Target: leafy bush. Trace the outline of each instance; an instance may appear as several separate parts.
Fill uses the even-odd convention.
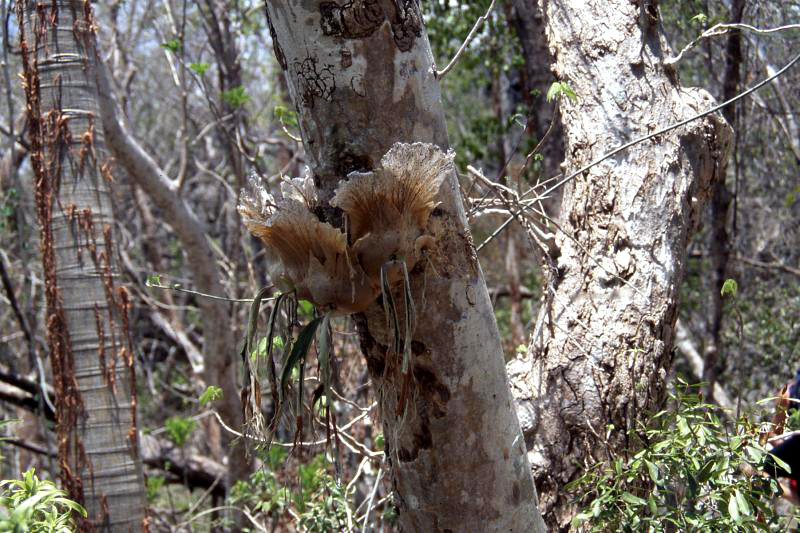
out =
[[[661,411],[653,417],[649,426],[631,434],[633,441],[641,443],[641,451],[628,458],[617,458],[610,464],[597,464],[569,487],[584,507],[573,521],[573,528],[588,531],[768,531],[779,525],[780,519],[774,511],[772,499],[781,493],[775,481],[758,475],[746,475],[751,468],[760,469],[767,455],[765,449],[760,445],[758,432],[746,419],[738,420],[735,431],[729,432],[718,416],[715,407],[704,403],[698,395],[690,394],[685,383],[680,382],[684,391],[670,396],[677,404],[677,409]]]
[[[322,531],[344,531],[347,526],[347,508],[349,500],[345,490],[328,472],[326,461],[323,455],[319,455],[307,464],[297,466],[297,483],[290,486],[279,479],[275,472],[281,470],[287,454],[283,448],[271,447],[264,457],[265,466],[250,476],[249,481],[238,481],[231,490],[230,504],[246,508],[251,513],[257,517],[267,517],[276,523],[285,513],[293,516],[299,531],[315,532]]]
[[[172,417],[166,421],[165,426],[166,432],[168,439],[180,447],[183,447],[186,443],[189,437],[196,427],[197,424],[195,420],[190,418],[177,417]]]
[[[33,468],[24,473],[22,480],[3,480],[0,484],[0,531],[19,533],[68,533],[74,531],[73,512],[86,517],[87,513],[81,505],[69,499],[64,491],[59,489],[50,481],[38,479]]]

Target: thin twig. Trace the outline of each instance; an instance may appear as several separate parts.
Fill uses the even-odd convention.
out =
[[[362,526],[361,533],[365,533],[373,505],[374,500],[378,490],[380,481],[384,471],[383,467],[381,466],[376,477],[376,479],[369,498],[369,502],[364,519]]]
[[[743,92],[726,101],[698,114],[623,144],[615,148],[577,170],[571,173],[543,192],[538,196],[548,196],[556,190],[579,175],[598,165],[604,161],[635,145],[664,134],[704,117],[714,113],[727,106],[751,94],[783,74],[800,60],[800,53],[781,69]],[[495,238],[514,220],[516,216],[511,216],[498,227],[475,251],[478,251]],[[536,187],[531,187],[521,198],[534,191]]]
[[[749,258],[737,255],[733,259],[744,263],[761,268],[778,270],[787,273],[800,277],[800,269],[796,268],[777,262],[764,262]]]
[[[455,65],[471,42],[480,27],[488,18],[495,5],[495,0],[492,0],[485,14],[478,19],[459,49],[445,68],[439,71],[434,69],[434,75],[436,79],[442,79]]]
[[[186,513],[190,515],[195,512],[202,503],[213,491],[225,474],[226,470],[221,470],[212,483],[196,502],[194,502],[190,509]]]
[[[234,510],[240,512],[245,515],[252,524],[260,531],[267,532],[268,530],[258,523],[254,517],[247,511],[245,509],[233,506],[226,505],[211,508],[203,511],[193,516],[189,519],[177,525],[177,529],[187,525],[203,516],[222,510]]]
[[[287,127],[286,126],[282,124],[282,129],[285,134],[292,140],[298,143],[302,143],[302,139],[299,137],[289,132]]]
[[[369,412],[365,412],[341,427],[337,426],[337,436],[340,442],[354,453],[374,459],[380,458],[384,456],[384,452],[376,452],[357,442],[356,439],[345,432],[350,427],[367,416]],[[224,422],[218,413],[215,410],[213,413],[223,429],[233,435],[255,441],[265,444],[274,445],[285,448],[294,448],[298,446],[307,447],[318,446],[327,444],[328,440],[322,439],[315,441],[292,443],[286,443],[275,441],[270,441],[250,436],[246,436],[230,427]],[[342,435],[346,435],[351,441],[346,440]],[[377,405],[376,401],[373,406]]]
[[[154,283],[148,280],[145,285],[148,287],[187,293],[211,299],[237,303],[252,303],[254,299],[235,299],[213,295],[208,294],[197,291],[182,288],[178,286],[170,286]],[[261,301],[271,301],[277,299],[274,297],[270,298],[265,298]]]
[[[704,39],[716,36],[724,35],[733,29],[743,29],[758,34],[767,34],[795,29],[800,29],[800,24],[793,24],[782,26],[776,28],[764,29],[757,28],[748,24],[740,23],[721,23],[715,25],[704,32],[684,47],[677,56],[664,60],[664,64],[669,65],[674,65],[682,59],[683,55],[695,47]]]

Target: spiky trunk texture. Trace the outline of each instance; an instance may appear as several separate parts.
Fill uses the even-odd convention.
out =
[[[407,384],[408,409],[402,403],[404,381],[395,355],[387,356],[391,342],[383,309],[379,301],[355,317],[368,367],[379,395],[386,445],[401,526],[406,531],[543,531],[518,422],[511,406],[500,341],[488,294],[466,222],[455,175],[450,174],[439,192],[440,205],[431,213],[426,232],[435,238],[430,263],[421,260],[411,274],[411,287],[416,301],[418,317],[411,347],[412,379]],[[447,150],[448,142],[438,83],[432,72],[432,57],[416,0],[337,3],[317,0],[268,0],[266,6],[276,56],[287,77],[317,189],[324,203],[331,199],[338,184],[352,171],[372,171],[395,142],[428,142]],[[319,211],[326,221],[341,227],[341,211],[328,207]]]
[[[546,302],[539,316],[527,357],[512,362],[509,368],[526,439],[532,446],[530,456],[546,522],[552,530],[567,528],[574,511],[564,486],[579,475],[586,463],[627,453],[627,432],[660,403],[673,347],[678,291],[683,275],[688,240],[726,160],[731,130],[720,116],[713,115],[630,149],[580,175],[566,185],[561,212],[562,233],[555,240],[561,254],[551,259]],[[712,107],[713,99],[704,91],[680,87],[675,71],[662,63],[670,52],[661,34],[656,3],[624,0],[575,2],[542,0],[549,45],[555,59],[555,72],[577,95],[576,102],[564,97],[561,102],[566,138],[566,172],[579,168],[618,145]]]
[[[88,0],[18,1],[26,91],[39,222],[47,304],[47,330],[56,394],[58,439],[62,482],[72,497],[86,505],[90,523],[81,524],[81,530],[140,531],[146,527],[143,496],[144,490],[136,424],[134,357],[127,321],[129,302],[125,289],[120,285],[113,231],[114,222],[108,185],[112,178],[111,162],[106,155],[97,111],[95,81],[88,75],[93,55],[86,53],[92,25]]]

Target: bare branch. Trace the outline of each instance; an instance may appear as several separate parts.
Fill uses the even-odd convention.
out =
[[[490,5],[485,14],[478,19],[459,49],[451,60],[443,70],[434,70],[434,75],[436,79],[442,79],[455,65],[471,42],[480,27],[488,18],[495,5],[496,0],[492,0]]]
[[[715,25],[707,30],[683,48],[677,56],[664,60],[664,65],[674,65],[681,60],[685,53],[686,53],[695,47],[703,40],[711,37],[725,35],[731,30],[736,29],[746,30],[758,34],[769,34],[783,31],[800,29],[800,24],[793,24],[782,26],[776,28],[762,29],[743,23],[721,23]]]
[[[800,53],[782,68],[753,86],[734,97],[705,111],[683,120],[660,129],[654,132],[625,143],[610,151],[577,170],[571,173],[548,188],[544,192],[539,194],[540,197],[546,197],[571,180],[601,163],[631,147],[674,130],[716,112],[725,107],[753,93],[785,73],[800,60]],[[498,227],[476,250],[478,251],[495,238],[514,220],[516,216],[511,216]],[[521,199],[536,190],[536,185],[521,195]],[[557,176],[546,181],[553,181]]]

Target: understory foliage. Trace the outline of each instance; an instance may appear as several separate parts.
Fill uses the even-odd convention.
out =
[[[242,508],[252,515],[259,523],[277,526],[285,515],[291,515],[295,521],[299,531],[308,532],[331,531],[348,531],[348,519],[351,494],[329,474],[329,464],[323,454],[318,455],[305,464],[299,465],[296,477],[290,480],[278,474],[285,464],[287,452],[284,448],[272,447],[264,456],[264,466],[251,475],[248,480],[237,482],[232,489],[229,503]]]
[[[705,402],[695,390],[680,379],[677,391],[670,393],[670,408],[656,413],[647,426],[630,433],[631,442],[641,446],[640,451],[629,457],[617,457],[609,463],[592,466],[570,488],[583,508],[573,521],[573,527],[581,531],[632,531],[660,532],[683,531],[784,531],[794,516],[782,517],[775,511],[775,500],[781,493],[776,481],[758,474],[768,454],[760,442],[759,429],[744,416],[731,423],[720,409]]]
[[[69,499],[64,491],[57,488],[53,482],[39,479],[32,468],[24,473],[21,480],[3,480],[0,485],[0,531],[19,533],[68,533],[74,531],[73,513],[86,517],[86,511],[82,506]]]

